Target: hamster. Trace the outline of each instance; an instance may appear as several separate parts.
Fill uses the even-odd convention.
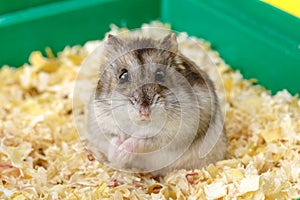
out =
[[[104,43],[102,61],[99,67],[99,80],[88,106],[87,129],[85,140],[88,149],[101,161],[116,169],[142,173],[149,172],[156,176],[163,176],[174,170],[183,169],[193,169],[205,167],[209,164],[225,158],[227,149],[224,122],[214,85],[208,75],[180,52],[175,34],[172,33],[159,40],[142,37],[121,38],[117,36],[108,35]]]

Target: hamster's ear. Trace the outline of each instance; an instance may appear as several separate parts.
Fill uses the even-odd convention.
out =
[[[118,45],[122,44],[122,40],[118,38],[118,37],[111,34],[108,34],[107,37],[107,44],[110,45]]]
[[[176,35],[173,33],[171,33],[169,34],[162,39],[161,44],[161,48],[167,50],[171,51],[172,52],[177,52],[178,48],[178,44],[177,42]]]

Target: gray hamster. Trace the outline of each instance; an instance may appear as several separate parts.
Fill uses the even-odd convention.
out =
[[[224,121],[213,83],[206,73],[197,66],[189,59],[179,52],[176,35],[172,33],[159,40],[143,37],[121,38],[117,36],[108,35],[103,47],[103,58],[99,69],[99,80],[88,106],[87,131],[85,138],[89,150],[100,160],[117,169],[135,172],[150,172],[156,176],[163,176],[176,169],[192,169],[201,168],[224,158],[226,154],[226,137],[224,129]]]

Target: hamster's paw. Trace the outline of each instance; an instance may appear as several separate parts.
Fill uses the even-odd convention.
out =
[[[116,137],[112,139],[112,144],[110,147],[108,154],[108,160],[114,164],[115,165],[121,167],[123,167],[130,163],[133,159],[135,155],[135,151],[137,144],[137,139],[133,138],[129,138],[124,141],[122,141],[117,137]]]

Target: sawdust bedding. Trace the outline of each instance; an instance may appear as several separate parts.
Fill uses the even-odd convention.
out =
[[[197,63],[202,62],[204,57],[197,54],[199,46],[208,54],[217,67],[215,71],[205,69],[216,82],[217,88],[225,88],[219,92],[220,100],[224,101],[226,113],[225,123],[228,140],[228,159],[210,165],[203,169],[174,171],[167,176],[156,181],[149,175],[131,174],[114,170],[95,160],[93,156],[86,151],[79,138],[76,128],[80,129],[81,125],[77,123],[76,127],[73,118],[74,113],[79,115],[84,113],[84,101],[72,107],[73,98],[81,98],[74,95],[73,90],[82,61],[102,42],[100,41],[87,42],[84,46],[67,47],[55,57],[50,49],[46,49],[47,56],[43,57],[41,52],[32,52],[29,59],[30,62],[17,69],[5,66],[0,71],[0,172],[0,199],[184,199],[291,199],[300,197],[300,101],[297,96],[292,96],[285,89],[272,96],[269,91],[258,85],[253,85],[254,80],[245,80],[239,71],[234,71],[219,57],[218,53],[212,50],[209,43],[200,39],[192,38],[196,46],[189,42],[187,34],[181,33],[178,37],[179,44],[182,51]],[[154,22],[142,26],[141,31],[154,37],[170,31],[169,25]],[[86,72],[79,81],[88,82],[91,75],[96,73]],[[127,30],[113,26],[111,32],[116,33]],[[158,27],[163,28],[158,31],[150,27]],[[217,81],[220,74],[223,83]]]

